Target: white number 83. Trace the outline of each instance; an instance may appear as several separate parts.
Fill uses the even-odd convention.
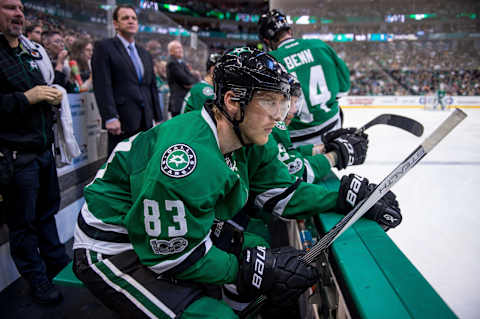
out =
[[[187,225],[185,217],[185,210],[183,202],[179,200],[165,200],[165,212],[171,212],[176,211],[176,214],[172,214],[173,226],[168,226],[168,237],[176,237],[185,235],[187,232]],[[148,199],[144,199],[143,203],[144,205],[144,218],[145,230],[148,235],[152,237],[158,237],[161,233],[161,223],[159,205],[157,201]]]

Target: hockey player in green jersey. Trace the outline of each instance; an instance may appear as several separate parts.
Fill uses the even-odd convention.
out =
[[[294,39],[285,15],[277,10],[273,10],[261,16],[258,30],[259,38],[271,49],[269,53],[285,66],[289,73],[295,74],[301,85],[306,106],[299,115],[293,119],[289,127],[292,142],[294,146],[310,144],[323,144],[322,135],[330,131],[341,127],[341,122],[339,106],[337,100],[348,92],[350,88],[350,76],[348,68],[342,59],[338,57],[334,50],[320,39]]]
[[[300,84],[293,75],[290,77],[291,91],[291,106],[284,122],[276,122],[275,126],[272,131],[272,135],[278,146],[278,159],[284,163],[288,168],[290,173],[300,178],[309,183],[316,183],[331,171],[329,170],[333,167],[343,169],[350,165],[357,165],[361,164],[365,161],[368,143],[368,138],[365,133],[357,134],[353,134],[356,129],[354,128],[334,130],[326,134],[327,144],[327,149],[324,144],[316,145],[311,144],[298,146],[294,148],[287,128],[290,123],[296,114],[301,113],[301,109],[305,106],[302,97],[302,93]],[[190,110],[199,110],[203,107],[204,99],[189,99],[189,103],[187,107]]]
[[[213,72],[216,62],[220,59],[221,55],[217,53],[213,53],[208,56],[206,66],[207,74],[203,80],[195,84],[185,96],[181,111],[180,113],[185,113],[194,110],[201,110],[206,101],[214,98],[213,77]]]
[[[275,123],[284,119],[290,106],[288,75],[282,66],[266,53],[245,47],[231,50],[224,55],[214,69],[215,105],[177,117],[119,143],[93,180],[84,190],[85,203],[80,212],[74,235],[74,272],[99,300],[122,316],[132,318],[237,318],[235,312],[222,300],[221,287],[225,284],[233,285],[241,296],[251,299],[265,293],[274,307],[291,303],[317,280],[317,270],[299,259],[303,252],[287,247],[273,249],[248,244],[242,233],[225,251],[217,247],[215,233],[223,231],[214,225],[215,219],[224,221],[233,218],[251,195],[256,205],[266,211],[287,218],[333,210],[347,212],[369,192],[368,180],[352,174],[343,178],[339,189],[325,189],[318,185],[304,183],[289,174],[284,165],[276,159],[277,147],[270,135]],[[402,217],[394,195],[390,192],[366,214],[380,222],[387,215],[392,227],[397,226]]]
[[[330,172],[333,166],[340,170],[352,165],[357,165],[361,164],[365,161],[368,143],[368,137],[365,133],[355,134],[355,128],[344,129],[340,129],[329,132],[323,137],[325,144],[317,145],[301,145],[296,148],[293,147],[287,127],[298,112],[304,107],[301,97],[301,88],[299,82],[292,75],[291,84],[291,107],[284,122],[277,122],[272,132],[272,135],[277,143],[278,147],[278,159],[287,166],[290,173],[300,178],[309,183],[317,183]]]

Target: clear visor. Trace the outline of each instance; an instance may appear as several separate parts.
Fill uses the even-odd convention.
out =
[[[259,105],[268,115],[277,121],[284,121],[289,111],[290,107],[290,97],[279,93],[261,91],[256,94],[255,95],[252,101]]]
[[[298,116],[304,111],[302,110],[306,109],[306,102],[304,98],[303,94],[300,95],[302,96],[295,98],[295,116]]]

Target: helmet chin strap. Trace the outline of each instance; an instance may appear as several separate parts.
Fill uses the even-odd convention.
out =
[[[232,125],[234,131],[242,146],[246,146],[250,144],[246,143],[245,142],[241,134],[241,131],[239,126],[243,121],[245,116],[244,107],[244,103],[240,102],[240,109],[241,115],[240,120],[237,120],[231,117],[224,109],[225,108],[220,108],[221,111],[227,119]]]

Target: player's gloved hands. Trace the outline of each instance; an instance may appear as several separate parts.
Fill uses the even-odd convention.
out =
[[[386,231],[397,226],[401,223],[402,219],[401,210],[400,210],[398,201],[396,200],[396,196],[393,192],[389,191],[365,214],[366,218],[377,221],[380,225]],[[377,184],[369,184],[369,192],[373,191]]]
[[[350,128],[342,128],[330,131],[326,133],[322,136],[322,140],[324,144],[328,144],[332,142],[337,138],[346,135],[354,134],[355,133],[357,129],[352,127]]]
[[[239,256],[242,251],[242,247],[244,240],[243,232],[231,224],[227,221],[216,220],[211,228],[211,232],[210,237],[214,246],[229,253]]]
[[[305,252],[289,247],[284,247],[273,249],[263,247],[245,248],[239,260],[239,269],[237,283],[237,287],[238,291],[241,295],[255,297],[261,294],[266,294],[270,302],[279,305],[285,304],[297,300],[300,295],[308,288],[315,284],[319,276],[317,269],[312,266],[304,263],[300,258]]]
[[[369,183],[368,179],[351,173],[350,175],[342,177],[339,190],[339,195],[337,199],[337,211],[344,214],[348,213],[356,205],[372,191],[377,185]],[[398,202],[394,193],[390,191],[382,197],[374,206],[370,208],[364,216],[369,219],[376,221],[385,230],[398,226],[402,222],[402,217]]]
[[[346,168],[347,166],[363,164],[365,160],[368,147],[368,135],[364,133],[355,133],[356,129],[354,128],[350,128],[346,129],[340,129],[325,134],[322,138],[325,144],[325,149],[327,153],[333,151],[337,153],[337,159],[335,167],[342,169]]]

